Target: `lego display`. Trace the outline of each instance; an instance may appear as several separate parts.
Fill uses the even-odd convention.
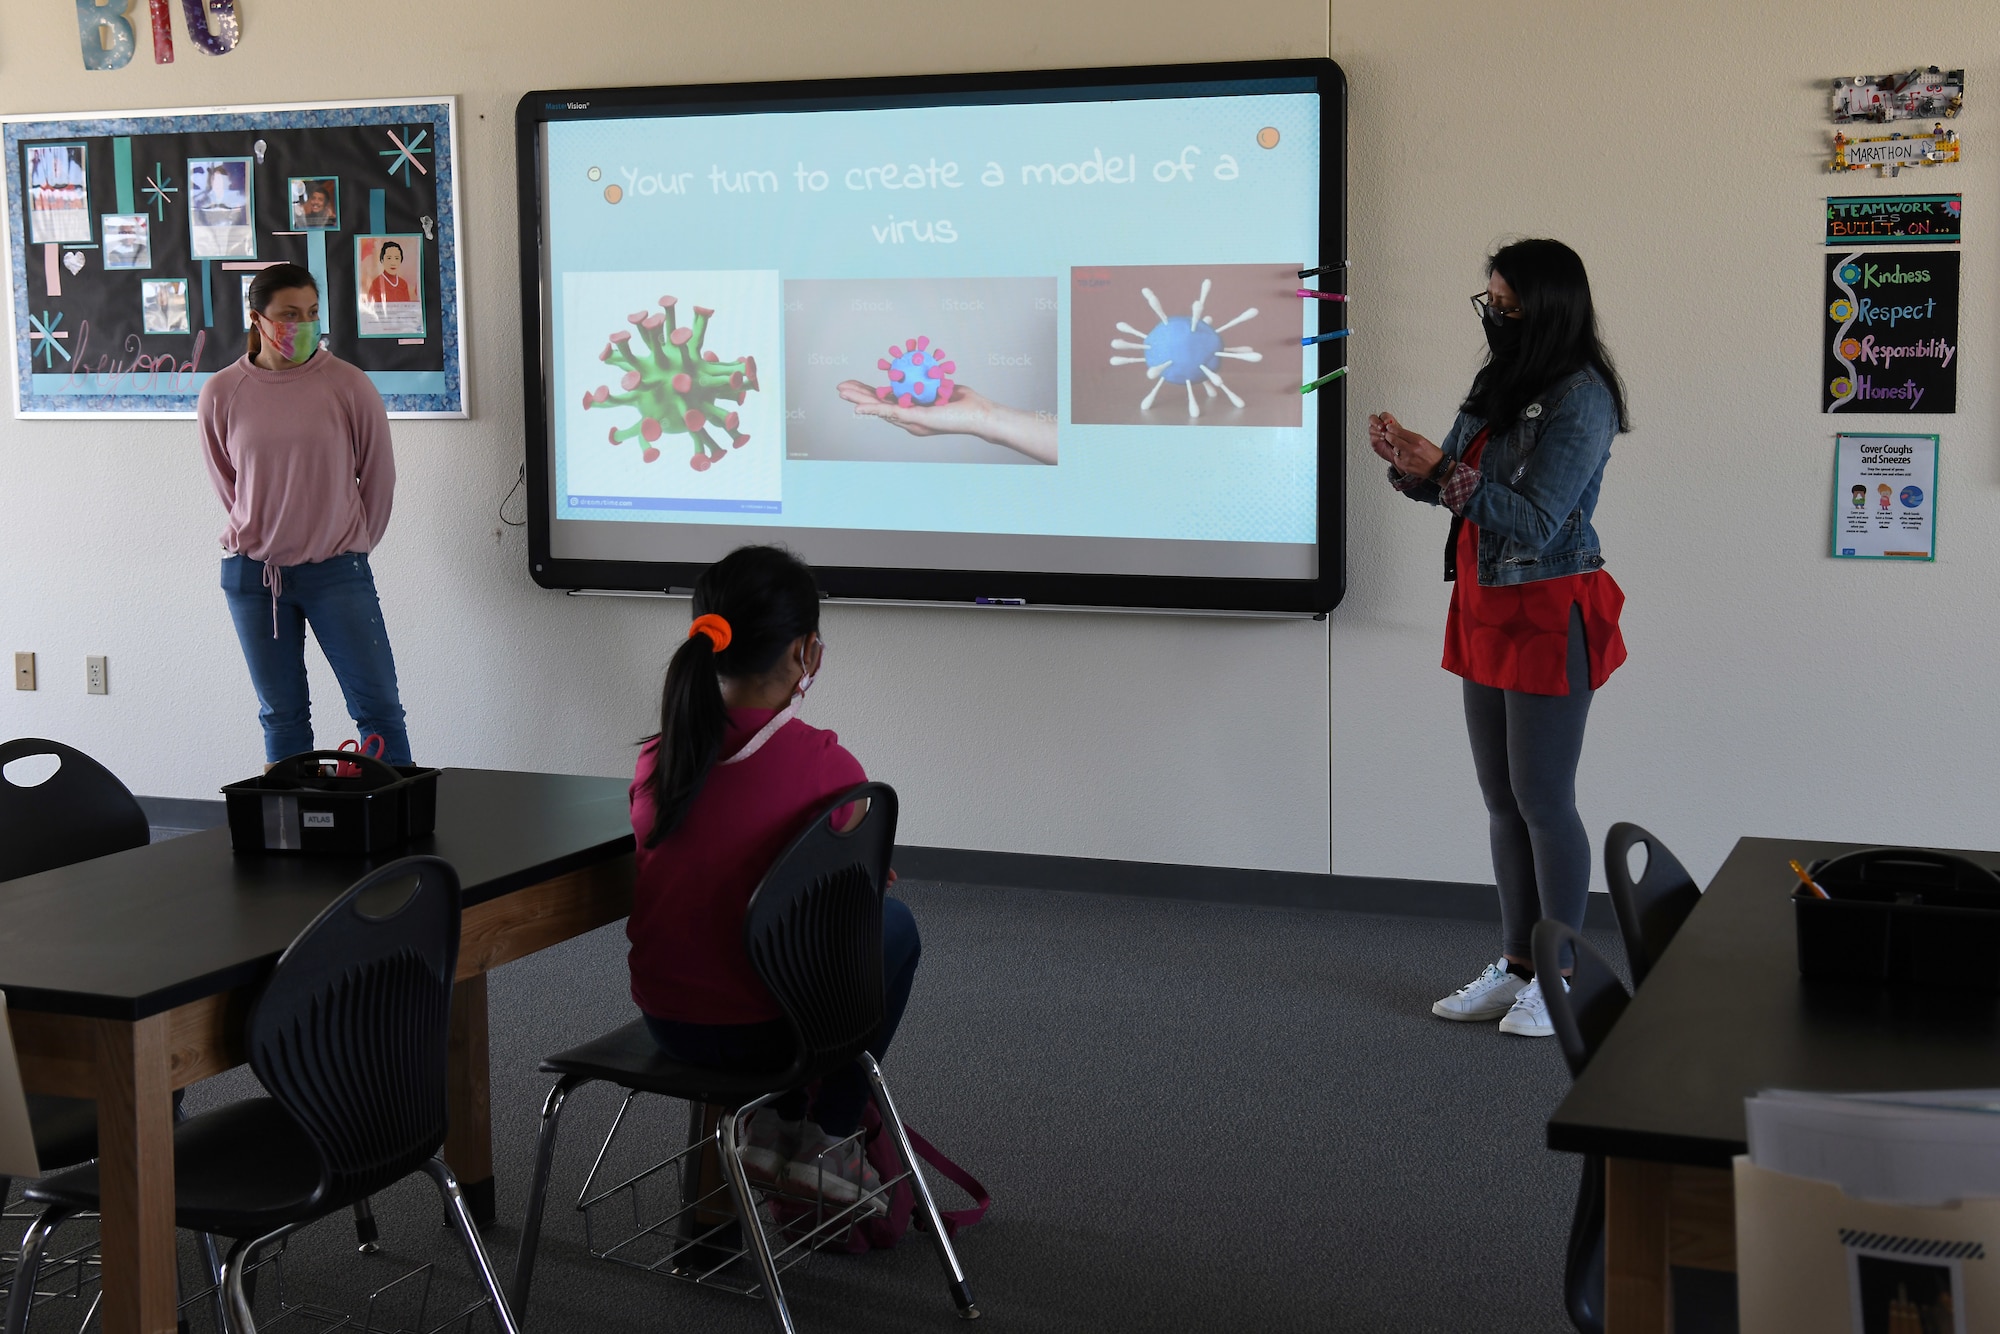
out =
[[[1876,168],[1883,177],[1896,177],[1904,167],[1929,166],[1959,162],[1959,135],[1937,122],[1929,135],[1891,135],[1851,139],[1837,130],[1833,137],[1833,152],[1827,168],[1831,171],[1853,171]]]
[[[1935,65],[1896,74],[1840,77],[1832,80],[1832,120],[1838,124],[1861,122],[1875,123],[1956,117],[1963,105],[1965,70],[1942,71]]]

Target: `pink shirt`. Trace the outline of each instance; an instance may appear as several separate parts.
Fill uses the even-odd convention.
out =
[[[867,779],[858,761],[838,743],[837,735],[793,719],[741,764],[715,766],[676,830],[648,849],[655,811],[650,785],[657,753],[656,740],[642,747],[630,793],[632,823],[638,842],[633,910],[627,923],[633,998],[643,1012],[660,1019],[699,1024],[749,1024],[781,1018],[781,1010],[753,970],[743,945],[743,921],[751,895],[780,853],[830,799]],[[735,755],[775,714],[774,710],[732,709],[720,757]]]
[[[320,562],[348,552],[368,553],[378,544],[389,522],[396,479],[386,412],[379,392],[361,370],[320,349],[302,366],[269,372],[244,358],[216,373],[201,389],[197,413],[207,469],[228,516],[220,544],[228,551],[282,566]]]

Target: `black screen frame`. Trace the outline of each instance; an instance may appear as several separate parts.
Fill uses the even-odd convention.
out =
[[[1177,85],[1176,95],[1189,95],[1188,85],[1210,85],[1217,96],[1249,81],[1310,79],[1322,100],[1321,232],[1317,263],[1340,263],[1346,259],[1347,86],[1341,66],[1327,58],[1243,62],[527,92],[516,105],[516,131],[529,573],[536,584],[554,590],[679,591],[691,586],[705,565],[685,562],[587,560],[554,557],[549,414],[551,350],[544,341],[541,125],[583,119],[878,108],[978,100],[1007,101],[1015,94]],[[1340,604],[1346,581],[1346,376],[1317,391],[1311,401],[1319,413],[1317,576],[1309,579],[1183,577],[815,565],[826,596],[898,602],[970,603],[1001,598],[1037,605],[1324,615]],[[1346,291],[1345,269],[1316,280],[1326,290]],[[1345,365],[1346,339],[1336,345]]]

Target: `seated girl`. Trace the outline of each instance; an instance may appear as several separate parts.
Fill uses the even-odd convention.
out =
[[[750,963],[741,938],[748,901],[776,858],[831,799],[865,781],[862,767],[831,732],[808,726],[796,714],[823,661],[817,580],[803,561],[777,547],[749,546],[738,549],[702,573],[693,590],[694,623],[666,670],[659,733],[643,743],[630,793],[632,822],[638,844],[634,907],[628,922],[632,994],[660,1048],[676,1060],[717,1069],[783,1070],[795,1055],[791,1027]],[[855,1141],[828,1155],[827,1148],[855,1133],[869,1093],[866,1077],[856,1064],[823,1079],[808,1121],[801,1089],[752,1114],[742,1156],[747,1173],[847,1205],[880,1184]],[[883,920],[885,1017],[868,1050],[879,1059],[886,1053],[907,1003],[921,950],[916,924],[906,904],[887,897]]]

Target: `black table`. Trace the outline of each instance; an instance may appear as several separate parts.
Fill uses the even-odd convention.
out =
[[[0,884],[0,988],[5,991],[24,1084],[31,1091],[97,1099],[103,1188],[104,1329],[109,1334],[169,1334],[175,1327],[171,1091],[241,1063],[243,1017],[253,990],[296,934],[369,867],[412,852],[436,853],[455,864],[465,890],[451,1030],[450,1133],[444,1152],[478,1212],[491,1219],[492,1197],[485,974],[490,968],[619,919],[630,911],[632,838],[624,780],[475,770],[446,770],[440,778],[437,832],[383,858],[307,858],[292,854],[233,854],[226,829],[213,830]]]
[[[1547,1142],[1552,1149],[1603,1155],[1607,1161],[1607,1331],[1670,1330],[1669,1264],[1734,1268],[1732,1157],[1747,1151],[1743,1098],[1768,1087],[1844,1091],[2000,1086],[2000,996],[1958,991],[1890,991],[1882,987],[1805,984],[1797,974],[1789,858],[1808,863],[1866,845],[1746,837],[1739,841],[1633,1002],[1548,1123]],[[2000,865],[2000,852],[1961,852],[1980,864]]]

